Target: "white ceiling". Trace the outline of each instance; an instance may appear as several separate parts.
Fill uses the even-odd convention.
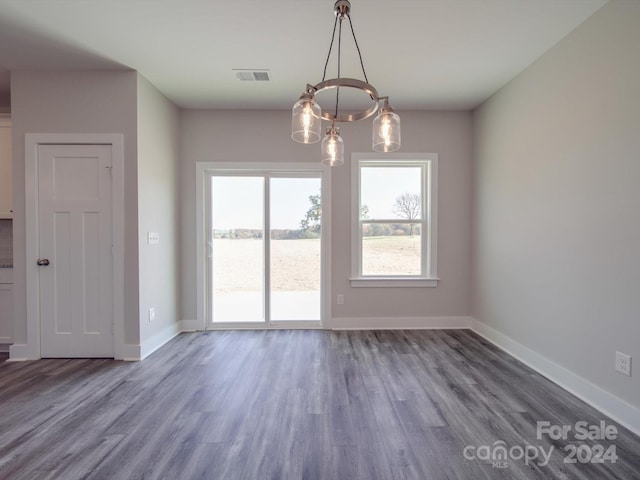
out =
[[[0,0],[0,94],[8,89],[8,69],[99,69],[130,68],[138,71],[179,106],[191,108],[289,109],[307,84],[320,82],[334,20],[332,0]],[[603,0],[352,0],[351,16],[369,79],[382,95],[389,95],[393,106],[400,109],[468,109],[479,105],[607,2]],[[343,29],[343,76],[362,78],[347,22]],[[271,82],[239,82],[233,68],[270,69]],[[335,62],[331,62],[328,77],[335,77]]]

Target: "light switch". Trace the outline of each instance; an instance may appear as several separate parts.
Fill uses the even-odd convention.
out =
[[[154,232],[148,232],[147,240],[149,245],[155,245],[160,243],[159,234],[160,233]]]

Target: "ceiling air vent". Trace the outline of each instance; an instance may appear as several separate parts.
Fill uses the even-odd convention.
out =
[[[236,73],[236,77],[241,81],[270,81],[270,74],[269,70],[263,70],[241,69],[233,69]]]

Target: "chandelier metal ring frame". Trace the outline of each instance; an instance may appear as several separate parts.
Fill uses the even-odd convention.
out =
[[[321,116],[326,120],[336,122],[352,122],[368,118],[378,110],[379,104],[379,98],[377,90],[371,84],[357,79],[349,78],[334,78],[319,83],[313,87],[315,93],[334,88],[348,87],[360,90],[368,94],[371,98],[373,102],[372,106],[364,110],[352,113],[338,113],[337,115],[324,111]]]
[[[358,121],[369,117],[378,112],[373,122],[372,147],[374,151],[391,152],[400,148],[400,118],[390,106],[388,97],[380,97],[376,89],[368,81],[361,52],[356,38],[350,14],[351,4],[349,0],[337,0],[334,5],[335,20],[328,53],[325,63],[322,81],[315,85],[307,84],[306,89],[292,108],[292,139],[298,143],[311,144],[321,140],[321,119],[332,122],[321,144],[322,162],[332,166],[342,165],[344,161],[344,144],[336,123]],[[341,59],[342,23],[347,18],[362,70],[364,80],[341,77]],[[367,93],[373,103],[370,107],[354,112],[341,112],[339,106],[340,88],[351,88]],[[323,111],[315,98],[317,93],[328,89],[336,89],[335,109],[333,112]],[[337,34],[337,77],[326,80],[327,71]],[[381,107],[380,101],[385,101]]]

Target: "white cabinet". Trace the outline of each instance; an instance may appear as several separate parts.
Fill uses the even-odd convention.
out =
[[[0,116],[0,218],[12,218],[13,203],[12,196],[12,166],[11,133],[11,124],[9,119]]]
[[[0,344],[9,344],[13,343],[13,285],[0,283]]]

